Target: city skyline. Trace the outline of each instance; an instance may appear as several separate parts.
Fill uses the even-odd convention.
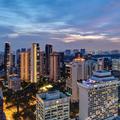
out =
[[[119,49],[120,35],[119,37],[120,32],[119,25],[120,27],[119,20],[120,2],[117,0],[92,0],[89,2],[86,0],[57,0],[53,1],[47,0],[35,0],[37,1],[29,0],[30,1],[16,0],[12,1],[8,0],[0,0],[0,18],[1,16],[0,23],[0,50],[4,50],[3,44],[8,41],[11,42],[13,50],[22,47],[31,47],[31,43],[36,42],[40,43],[42,51],[46,43],[52,44],[56,50],[64,50],[70,48],[70,49],[79,48],[85,48],[89,50],[97,50],[101,49],[106,50],[115,49]]]
[[[120,120],[120,27],[120,0],[0,0],[0,120]]]

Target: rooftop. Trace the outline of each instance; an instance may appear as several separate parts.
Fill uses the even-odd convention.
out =
[[[36,94],[44,101],[49,101],[63,98],[64,98],[68,97],[63,93],[57,90],[56,91],[52,91],[40,94]]]
[[[94,75],[102,76],[111,75],[111,71],[105,70],[99,70],[95,72],[92,74]]]
[[[98,82],[102,82],[100,81],[104,82],[108,81],[115,80],[115,79],[114,75],[113,77],[110,71],[102,70],[98,70],[100,71],[93,72],[93,76],[90,78],[90,82],[92,80]]]
[[[16,81],[21,79],[17,76],[11,76],[9,80],[11,80]]]
[[[73,60],[76,62],[84,62],[86,60],[84,58],[78,57]]]
[[[85,81],[84,81],[81,83],[80,84],[85,87],[94,87],[92,86],[96,87],[94,86],[98,87],[96,86],[102,83],[116,81],[120,82],[113,76],[112,76],[110,71],[102,70],[101,71],[97,71],[93,73],[93,76],[89,79]]]

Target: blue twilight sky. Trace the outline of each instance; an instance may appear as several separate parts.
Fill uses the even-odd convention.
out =
[[[12,45],[12,48],[15,49],[23,47],[30,47],[32,42],[39,42],[42,48],[44,48],[44,45],[47,43],[53,44],[56,50],[63,50],[69,48],[74,49],[72,48],[77,48],[98,49],[104,49],[102,50],[111,49],[120,49],[120,0],[0,0],[0,50],[2,50],[4,46],[4,42],[10,41]]]

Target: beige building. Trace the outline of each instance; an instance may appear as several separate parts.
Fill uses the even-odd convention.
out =
[[[58,79],[59,81],[60,71],[60,67],[59,63],[60,65],[59,60],[59,54],[57,52],[53,52],[50,56],[50,80],[54,81],[52,82],[57,82]]]
[[[119,81],[114,77],[110,74],[112,73],[104,70],[100,71],[98,71],[94,72],[92,77],[89,80],[85,81],[81,82],[83,83],[78,82],[79,90],[79,116],[80,120],[113,120],[117,115],[118,117],[118,86],[120,85],[120,81]]]
[[[27,82],[30,82],[30,52],[28,51],[24,51],[26,52],[21,52],[20,55],[20,79]]]

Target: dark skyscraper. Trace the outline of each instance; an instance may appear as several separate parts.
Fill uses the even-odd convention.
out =
[[[45,67],[46,65],[46,75],[49,75],[50,71],[50,55],[53,51],[53,46],[49,44],[46,44],[45,49],[46,63]]]
[[[63,77],[65,76],[65,69],[64,56],[64,52],[59,52],[59,60],[60,64],[59,62],[60,66],[60,76]]]
[[[20,77],[20,54],[21,52],[25,52],[26,50],[26,48],[20,48],[22,49],[18,49],[16,52],[16,65],[17,69],[17,73]]]
[[[4,63],[5,77],[5,81],[8,81],[10,72],[11,64],[11,52],[10,43],[5,43],[5,48],[4,59]]]

